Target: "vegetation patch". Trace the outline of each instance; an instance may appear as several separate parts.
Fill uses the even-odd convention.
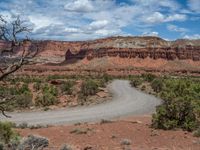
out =
[[[0,122],[0,149],[8,149],[8,147],[11,149],[15,149],[18,144],[19,144],[20,140],[20,136],[15,132],[14,131],[12,128],[14,125],[13,123],[9,122]]]
[[[149,93],[149,91],[147,91],[148,86],[154,90],[155,94],[155,95],[163,99],[163,103],[159,106],[156,108],[156,112],[153,116],[152,123],[152,127],[162,129],[168,130],[169,129],[181,128],[188,131],[192,131],[197,129],[197,128],[200,124],[200,79],[198,78],[173,77],[157,77],[153,75],[148,74],[135,78],[133,78],[130,82],[132,86],[139,88],[144,91]],[[149,83],[144,85],[141,85],[145,82]],[[143,83],[138,84],[140,80]]]

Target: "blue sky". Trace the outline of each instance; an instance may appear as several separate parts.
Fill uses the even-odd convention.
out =
[[[123,36],[145,36],[143,35],[152,36],[159,36],[168,40],[172,40],[180,38],[199,39],[200,37],[200,0],[0,0],[0,14],[7,18],[8,20],[12,20],[14,15],[20,15],[22,20],[33,29],[32,33],[30,34],[31,38],[38,39],[68,40],[85,40],[105,37],[122,35]]]

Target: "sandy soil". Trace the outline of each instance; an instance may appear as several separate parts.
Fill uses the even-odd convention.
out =
[[[200,139],[192,136],[192,133],[180,130],[172,131],[155,130],[150,128],[151,120],[151,116],[139,116],[137,117],[132,117],[120,119],[121,120],[108,123],[83,124],[79,125],[61,126],[55,126],[47,128],[35,129],[17,129],[22,136],[26,136],[30,134],[34,134],[47,137],[50,141],[50,146],[46,149],[52,150],[56,150],[60,148],[64,144],[70,145],[76,150],[138,150],[200,150]],[[77,132],[78,133],[70,133],[73,131],[87,131],[82,134]],[[125,143],[122,141],[128,141],[131,143]]]

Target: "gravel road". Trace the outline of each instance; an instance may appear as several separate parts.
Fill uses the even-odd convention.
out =
[[[125,116],[136,115],[147,115],[153,113],[155,110],[155,106],[160,105],[161,101],[153,96],[143,93],[135,89],[130,86],[129,81],[123,80],[115,80],[107,86],[108,88],[113,95],[113,100],[103,103],[96,105],[71,108],[67,108],[63,109],[46,111],[28,112],[12,113],[7,113],[13,117],[11,118],[5,118],[0,115],[0,120],[5,120],[12,121],[18,124],[23,123],[21,122],[26,122],[31,125],[42,124],[49,124],[53,125],[58,124],[71,124],[81,122],[98,121],[102,119],[114,119]]]

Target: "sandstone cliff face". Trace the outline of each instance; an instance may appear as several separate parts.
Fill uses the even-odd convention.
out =
[[[24,43],[23,48],[30,48],[38,47],[39,53],[35,59],[35,61],[45,63],[51,62],[52,63],[57,63],[74,59],[82,59],[86,58],[91,61],[94,58],[109,57],[132,58],[132,59],[137,58],[141,58],[143,59],[148,58],[157,59],[159,58],[167,60],[181,59],[188,59],[196,61],[200,61],[200,40],[186,40],[166,41],[158,37],[113,37],[109,38],[101,39],[91,41],[75,42],[50,41],[40,41],[28,42]],[[0,40],[0,49],[5,48],[5,43]]]
[[[148,57],[154,59],[158,59],[160,58],[168,60],[183,59],[191,59],[195,61],[200,61],[200,40],[184,40],[170,41],[166,41],[160,38],[156,37],[113,37],[115,38],[99,39],[101,40],[90,41],[86,43],[83,43],[79,52],[75,54],[69,49],[66,54],[66,60],[75,59],[81,59],[87,57],[88,61],[94,58],[99,58],[107,56],[110,57],[133,58],[140,58],[144,59]]]

